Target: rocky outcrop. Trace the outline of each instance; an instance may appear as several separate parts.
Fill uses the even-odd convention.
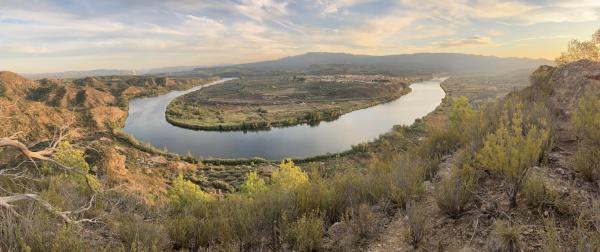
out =
[[[569,120],[580,99],[587,95],[593,95],[600,96],[600,63],[594,62],[587,60],[582,60],[557,68],[553,68],[546,66],[541,67],[531,76],[539,78],[542,82],[544,78],[547,78],[546,86],[552,91],[548,102],[551,108],[561,120]]]

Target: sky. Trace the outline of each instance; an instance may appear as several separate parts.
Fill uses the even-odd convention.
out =
[[[428,52],[447,52],[492,55],[503,57],[523,57],[552,59],[560,55],[570,39],[588,39],[594,31],[600,28],[600,0],[530,0],[518,1],[484,0],[212,0],[0,0],[0,69],[24,73],[31,73],[94,69],[142,69],[170,66],[230,64],[273,59],[310,52],[341,52],[357,54],[382,55]]]

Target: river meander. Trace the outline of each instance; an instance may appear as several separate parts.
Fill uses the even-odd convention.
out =
[[[275,160],[286,158],[302,158],[348,150],[353,145],[374,140],[380,135],[390,131],[394,125],[410,125],[417,119],[426,115],[435,109],[446,95],[440,85],[441,80],[435,79],[412,84],[410,93],[390,102],[359,110],[348,113],[331,122],[322,122],[316,126],[303,125],[281,128],[274,128],[268,131],[248,132],[237,131],[223,132],[190,130],[171,125],[165,118],[165,110],[170,101],[179,96],[198,90],[201,86],[183,91],[175,91],[156,97],[134,99],[129,102],[129,115],[125,124],[124,131],[141,141],[151,144],[159,148],[184,155],[191,152],[195,157],[210,158],[246,158],[259,157]],[[226,79],[204,85],[217,85],[230,79]]]

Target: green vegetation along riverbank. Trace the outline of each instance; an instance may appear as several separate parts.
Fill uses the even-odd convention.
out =
[[[327,75],[307,76],[278,75],[274,76],[248,77],[218,85],[208,87],[198,91],[187,94],[172,101],[167,108],[166,117],[168,122],[174,125],[191,129],[224,131],[233,130],[266,130],[272,127],[282,127],[303,124],[317,124],[322,121],[329,121],[334,120],[346,113],[391,101],[410,92],[409,83],[422,79],[414,77],[407,78],[376,75],[343,75],[331,76]]]

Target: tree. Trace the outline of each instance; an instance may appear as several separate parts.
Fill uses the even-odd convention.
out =
[[[539,125],[530,124],[526,125],[523,116],[523,104],[516,104],[515,110],[509,115],[508,108],[501,120],[501,124],[495,132],[487,136],[483,148],[478,152],[477,159],[481,165],[493,171],[498,172],[505,176],[512,186],[509,193],[510,197],[510,207],[516,207],[517,203],[517,195],[527,175],[529,168],[539,163],[542,156],[550,141],[550,133],[545,121],[541,121]]]
[[[572,40],[569,42],[567,51],[563,52],[561,56],[555,59],[556,63],[559,65],[563,65],[580,60],[584,59],[600,62],[600,29],[592,35],[591,41],[584,41]]]

